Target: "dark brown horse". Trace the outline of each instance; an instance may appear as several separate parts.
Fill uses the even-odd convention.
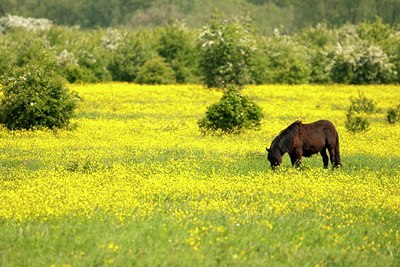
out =
[[[322,157],[324,168],[328,167],[328,160],[327,149],[330,156],[330,160],[333,167],[341,166],[339,147],[339,141],[338,134],[333,124],[327,120],[320,120],[309,124],[304,124],[299,121],[294,122],[279,134],[272,142],[270,148],[267,148],[268,154],[268,159],[271,163],[271,167],[274,168],[280,165],[282,161],[282,157],[285,153],[289,154],[293,166],[299,166],[301,163],[302,157],[308,157],[319,152]]]

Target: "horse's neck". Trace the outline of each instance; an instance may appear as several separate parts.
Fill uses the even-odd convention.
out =
[[[272,150],[274,154],[275,155],[280,154],[278,155],[282,156],[289,151],[286,150],[288,149],[284,147],[280,148],[279,146],[274,146],[276,147],[272,148]]]

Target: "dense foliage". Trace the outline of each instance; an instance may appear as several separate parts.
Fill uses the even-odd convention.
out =
[[[272,83],[293,84],[316,83],[379,84],[400,83],[400,34],[395,28],[379,19],[372,23],[364,23],[356,25],[347,24],[341,27],[333,28],[323,24],[307,28],[293,35],[285,34],[282,29],[276,29],[273,36],[262,35],[254,29],[249,19],[227,18],[214,12],[214,16],[201,30],[194,28],[187,28],[181,23],[172,23],[161,28],[135,30],[114,28],[106,29],[83,30],[75,27],[69,28],[53,25],[47,21],[27,19],[11,16],[0,18],[0,27],[3,32],[0,36],[0,76],[11,66],[22,67],[30,63],[40,64],[45,54],[58,62],[58,71],[70,82],[93,82],[120,81],[150,83],[198,83],[202,81],[209,86],[224,87],[228,84],[261,84]],[[166,73],[161,82],[143,77],[144,73],[157,72],[156,68]]]
[[[390,124],[394,124],[398,122],[400,122],[400,105],[397,105],[399,106],[393,108],[389,108],[387,114],[387,120]]]
[[[260,126],[261,119],[263,118],[263,114],[261,108],[251,99],[247,96],[242,94],[236,86],[229,86],[224,93],[221,99],[207,108],[206,115],[203,119],[199,121],[199,127],[203,130],[221,130],[226,133],[239,132],[246,129],[256,128]]]
[[[160,57],[156,57],[145,62],[139,71],[137,75],[136,81],[141,84],[169,84],[175,82],[175,78],[174,73],[170,65],[165,62],[164,58]]]
[[[363,93],[359,92],[358,98],[350,98],[351,105],[347,109],[345,126],[347,130],[354,133],[358,132],[362,132],[368,130],[370,126],[370,122],[368,118],[368,115],[376,112],[376,108],[373,100],[366,97]]]
[[[39,128],[61,128],[67,126],[74,113],[76,105],[76,96],[70,92],[68,88],[64,85],[64,81],[54,70],[50,64],[45,66],[33,65],[29,65],[8,75],[2,82],[4,86],[2,89],[3,95],[0,105],[0,123],[4,124],[7,128],[13,130]]]

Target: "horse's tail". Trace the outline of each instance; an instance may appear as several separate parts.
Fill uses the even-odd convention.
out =
[[[337,133],[336,139],[335,154],[336,160],[336,164],[337,166],[341,166],[342,165],[340,156],[339,143],[339,136]]]

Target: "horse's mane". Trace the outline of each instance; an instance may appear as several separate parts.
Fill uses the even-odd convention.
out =
[[[293,139],[298,132],[301,124],[301,121],[295,121],[295,122],[288,126],[287,128],[280,132],[280,134],[275,138],[271,144],[271,150],[273,150],[273,151],[277,148],[281,151],[288,151],[291,147],[293,140]]]

